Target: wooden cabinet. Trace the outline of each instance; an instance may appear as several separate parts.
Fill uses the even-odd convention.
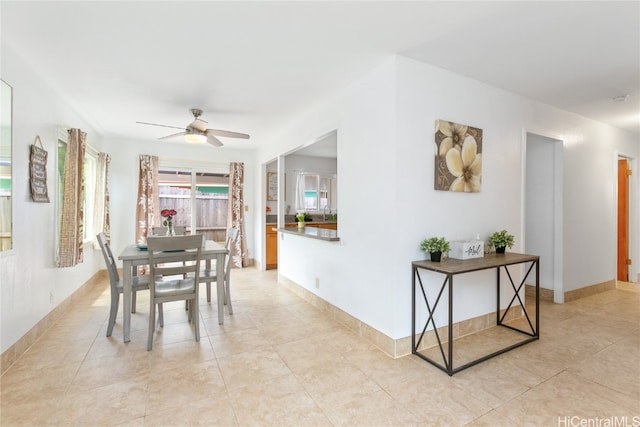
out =
[[[266,227],[266,269],[273,269],[277,268],[277,260],[278,258],[277,249],[278,251],[277,244],[278,233],[272,229],[277,226],[274,224],[267,224]]]

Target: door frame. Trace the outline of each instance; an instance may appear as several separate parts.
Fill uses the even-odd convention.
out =
[[[553,259],[553,287],[554,303],[564,304],[563,257],[563,155],[564,140],[562,136],[553,134],[551,132],[522,128],[521,179],[521,234],[523,237],[523,248],[526,247],[526,196],[527,134],[534,134],[554,141],[554,153],[553,184],[554,188],[553,239],[554,254]]]
[[[266,271],[266,248],[267,244],[266,240],[266,214],[265,210],[267,203],[267,194],[268,190],[267,173],[268,166],[274,163],[279,164],[279,157],[274,157],[263,162],[260,166],[260,178],[259,180],[261,191],[259,192],[261,200],[260,206],[261,206],[259,218],[257,222],[258,226],[256,230],[256,236],[259,236],[261,242],[259,246],[261,247],[259,271]],[[283,197],[280,193],[280,189],[278,187],[278,199],[277,208],[275,214],[279,216],[281,201]]]

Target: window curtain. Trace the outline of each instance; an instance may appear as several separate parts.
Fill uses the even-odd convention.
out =
[[[146,238],[151,232],[152,227],[155,223],[155,217],[159,212],[159,198],[157,193],[158,185],[158,157],[149,155],[140,155],[138,193],[136,215],[136,242],[139,244],[146,244]]]
[[[228,218],[229,227],[238,228],[239,234],[231,253],[232,261],[233,265],[239,268],[244,267],[248,265],[247,259],[245,226],[244,215],[244,196],[243,192],[244,180],[244,164],[234,162],[230,164],[229,187]]]
[[[102,152],[98,154],[96,173],[96,182],[94,204],[94,214],[93,223],[97,233],[104,232],[109,243],[110,241],[110,228],[109,205],[108,174],[108,169],[110,161],[110,155]],[[94,236],[93,243],[95,249],[101,249]]]
[[[296,172],[295,200],[294,207],[297,212],[301,212],[305,210],[305,193],[304,195],[305,187],[305,174],[302,172]]]
[[[79,129],[69,129],[64,168],[64,188],[61,223],[60,228],[60,239],[58,263],[58,267],[72,267],[83,261],[83,232],[84,212],[83,207],[84,181],[83,174],[87,135]]]

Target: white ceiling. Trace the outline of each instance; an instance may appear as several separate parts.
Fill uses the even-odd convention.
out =
[[[154,139],[177,131],[136,124],[136,120],[185,127],[192,119],[190,107],[202,108],[210,127],[251,134],[250,141],[222,138],[226,147],[246,148],[265,141],[310,106],[326,100],[394,54],[404,55],[614,126],[640,134],[640,2],[396,2],[268,2],[178,2],[156,1],[122,2],[1,1],[1,39],[64,97],[104,137]],[[626,102],[614,103],[612,97],[629,94]]]

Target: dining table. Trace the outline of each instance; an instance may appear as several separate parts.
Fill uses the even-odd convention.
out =
[[[140,245],[132,244],[125,247],[117,258],[123,262],[123,330],[124,342],[130,342],[131,309],[132,297],[132,288],[133,276],[137,274],[138,266],[149,265],[149,258],[146,246]],[[205,245],[201,252],[201,262],[205,261],[207,270],[211,268],[211,261],[216,259],[216,271],[217,277],[222,279],[217,280],[217,296],[218,324],[224,324],[224,303],[225,299],[224,294],[224,271],[225,257],[228,252],[227,248],[223,245],[211,240],[206,240]],[[162,258],[163,254],[158,254],[154,257],[158,259]],[[171,252],[166,254],[168,260],[172,256]]]

